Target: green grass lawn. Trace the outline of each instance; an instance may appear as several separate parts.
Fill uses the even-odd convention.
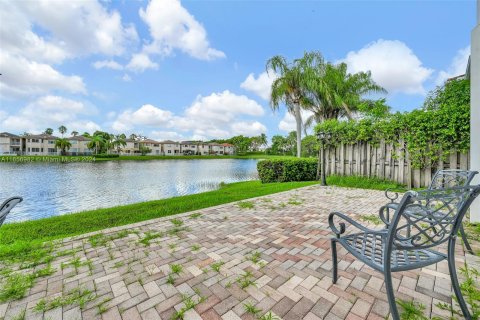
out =
[[[338,176],[334,175],[327,177],[327,185],[333,185],[343,187],[348,187],[366,189],[382,190],[391,189],[395,191],[404,192],[407,190],[400,184],[392,181],[371,177],[370,178],[358,176]]]

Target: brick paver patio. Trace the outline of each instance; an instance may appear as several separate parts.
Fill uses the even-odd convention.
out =
[[[327,221],[328,212],[343,211],[361,221],[361,215],[376,214],[380,206],[386,202],[382,191],[313,186],[249,200],[240,205],[233,203],[179,215],[103,231],[104,236],[84,235],[59,242],[55,250],[60,253],[70,249],[72,254],[57,257],[52,263],[55,274],[39,279],[24,299],[0,304],[0,317],[11,319],[26,310],[26,319],[169,319],[183,313],[185,319],[256,319],[270,311],[279,319],[384,319],[389,313],[382,275],[355,259],[343,249],[339,251],[339,282],[332,286],[331,269],[330,232]],[[411,272],[393,273],[397,298],[417,301],[426,306],[426,316],[449,317],[435,305],[440,302],[451,303],[451,289],[447,264],[442,263]],[[60,306],[50,304],[58,297],[71,295],[76,288],[92,291],[91,295],[80,306],[78,301]],[[458,264],[462,266],[465,257],[460,244],[457,251]],[[471,267],[480,265],[478,257],[466,255]],[[51,308],[38,308],[39,303],[45,305]]]

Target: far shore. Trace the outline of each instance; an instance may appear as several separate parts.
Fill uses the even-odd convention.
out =
[[[182,155],[174,156],[152,155],[147,155],[143,156],[141,155],[123,156],[108,158],[94,156],[96,155],[78,156],[44,155],[0,155],[0,163],[12,162],[17,163],[40,162],[61,162],[65,163],[72,162],[85,162],[108,161],[125,161],[123,160],[136,161],[163,160],[193,160],[204,159],[202,160],[211,159],[290,159],[295,158],[294,156],[282,155],[271,155],[260,153],[248,153],[250,154],[238,155]]]

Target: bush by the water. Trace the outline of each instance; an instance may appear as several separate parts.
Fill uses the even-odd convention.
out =
[[[118,158],[119,156],[119,154],[98,154],[93,156],[96,158]]]
[[[263,183],[276,182],[303,181],[311,181],[316,179],[317,163],[317,159],[312,158],[310,159],[291,159],[285,160],[281,159],[277,160],[265,160],[258,162],[257,167],[260,179]]]

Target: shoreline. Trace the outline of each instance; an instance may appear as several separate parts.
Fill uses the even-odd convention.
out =
[[[191,156],[162,156],[158,155],[132,156],[123,156],[108,158],[98,158],[94,156],[71,156],[41,155],[37,156],[29,155],[24,156],[4,155],[0,155],[0,163],[31,163],[35,162],[56,163],[75,163],[79,162],[90,163],[108,161],[142,161],[165,160],[196,160],[227,159],[255,160],[270,159],[297,159],[293,156],[292,156],[257,154],[248,154],[246,155],[225,155],[199,156],[195,155]]]

